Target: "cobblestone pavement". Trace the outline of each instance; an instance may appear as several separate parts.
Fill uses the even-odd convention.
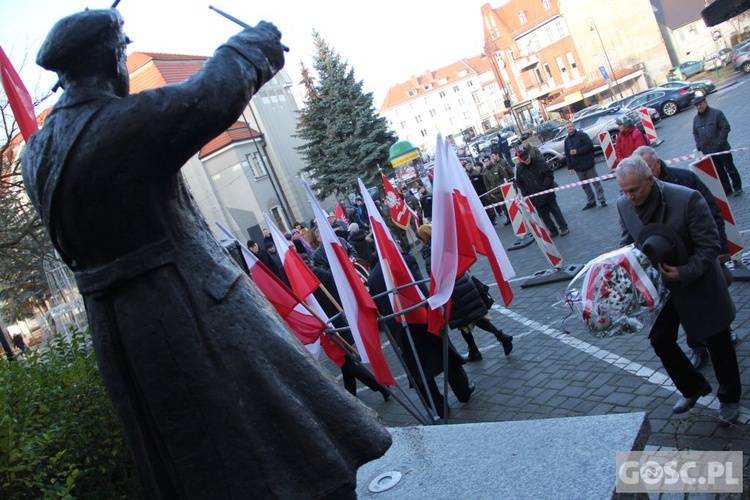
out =
[[[686,416],[672,415],[671,408],[679,396],[652,350],[645,332],[608,339],[595,339],[574,317],[568,317],[569,308],[555,304],[562,299],[568,281],[522,289],[524,278],[549,267],[536,245],[508,253],[517,275],[512,282],[515,298],[508,309],[495,305],[491,313],[493,322],[514,338],[514,351],[506,358],[500,345],[490,333],[475,328],[475,336],[485,359],[465,365],[469,376],[478,386],[469,403],[461,404],[450,394],[450,423],[520,420],[644,411],[648,413],[652,429],[649,447],[712,450],[741,450],[750,455],[750,400],[747,388],[750,384],[750,282],[736,282],[729,288],[739,311],[733,326],[740,338],[737,351],[746,396],[742,400],[741,424],[731,429],[717,426],[718,401],[712,396],[700,399],[694,410]],[[609,206],[582,211],[586,200],[583,191],[578,187],[558,192],[558,201],[570,226],[570,235],[554,239],[567,264],[582,264],[603,253],[618,247],[620,232],[615,202],[619,194],[615,180],[603,183]],[[721,83],[720,90],[708,97],[709,104],[723,110],[733,127],[729,142],[735,147],[750,146],[750,130],[745,121],[750,107],[745,96],[750,86],[748,76],[737,75]],[[666,140],[657,150],[663,159],[688,154],[694,149],[691,130],[695,110],[691,107],[657,125],[657,133]],[[395,401],[383,402],[381,396],[365,388],[359,392],[360,399],[379,412],[389,426],[415,425],[417,420]],[[741,197],[730,197],[729,201],[746,244],[750,233],[750,189]],[[750,186],[750,152],[735,154],[735,162],[745,182]],[[471,270],[486,283],[495,283],[485,259],[481,259]],[[510,227],[497,226],[497,231],[506,248],[515,240]],[[564,169],[556,172],[557,183],[563,185],[578,180]],[[466,352],[466,345],[457,331],[450,331],[451,339],[460,352]],[[715,390],[718,386],[709,362],[703,371]],[[388,357],[398,374],[404,374],[387,346]],[[416,400],[402,375],[398,383]],[[596,165],[600,175],[607,171],[601,157]],[[490,291],[499,303],[500,299],[496,287]],[[744,491],[748,492],[747,467]]]

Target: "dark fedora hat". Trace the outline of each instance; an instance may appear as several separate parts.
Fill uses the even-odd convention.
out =
[[[668,226],[663,224],[647,224],[641,231],[638,236],[638,243],[642,251],[649,259],[654,266],[663,263],[674,266],[682,265],[686,263],[689,257],[687,248],[684,242],[680,236],[675,230]]]

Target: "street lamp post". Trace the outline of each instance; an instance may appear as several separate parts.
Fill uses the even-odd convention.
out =
[[[623,98],[617,79],[616,75],[614,71],[601,37],[597,26],[595,22],[592,18],[587,18],[586,22],[591,31],[595,31],[599,40],[606,60],[611,74],[611,76],[614,80],[614,84],[620,98]]]
[[[510,95],[505,82],[502,76],[501,69],[498,64],[496,57],[497,46],[495,45],[493,39],[493,44],[485,43],[485,55],[489,58],[495,74],[497,83],[499,83],[501,89],[501,93],[503,97],[504,104],[509,111],[513,122],[519,136],[521,133],[521,129],[519,121],[512,106],[513,105],[505,105],[510,103]]]

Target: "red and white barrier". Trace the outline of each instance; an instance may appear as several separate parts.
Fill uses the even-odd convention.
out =
[[[711,157],[703,157],[703,158],[690,164],[689,169],[694,172],[707,187],[715,198],[716,202],[721,210],[725,223],[725,229],[727,237],[730,256],[733,260],[740,258],[744,248],[744,243],[740,233],[735,219]]]
[[[614,145],[612,142],[609,132],[605,131],[599,134],[599,138],[604,155],[607,163],[610,169],[614,168],[614,164],[616,160],[616,154]]]
[[[505,202],[515,235],[518,237],[522,237],[529,233],[529,230],[519,207],[516,199],[518,195],[512,183],[503,183],[500,187]]]
[[[524,199],[519,196],[516,201],[524,218],[529,226],[537,244],[549,262],[552,267],[558,267],[562,262],[562,256],[553,241],[548,230],[538,214],[530,199]]]
[[[650,144],[656,143],[658,138],[655,128],[654,124],[650,116],[649,108],[642,107],[638,109],[643,126]]]

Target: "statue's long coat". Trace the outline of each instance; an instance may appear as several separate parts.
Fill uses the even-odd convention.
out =
[[[200,147],[232,125],[256,90],[271,74],[263,54],[252,44],[247,29],[218,49],[200,72],[184,82],[120,98],[94,88],[72,87],[61,98],[41,130],[30,139],[23,161],[26,186],[63,257],[73,270],[84,298],[99,367],[136,459],[146,496],[194,498],[324,498],[353,487],[358,465],[383,455],[391,439],[375,414],[336,385],[289,332],[247,276],[243,275],[212,235],[180,180],[180,168]]]

